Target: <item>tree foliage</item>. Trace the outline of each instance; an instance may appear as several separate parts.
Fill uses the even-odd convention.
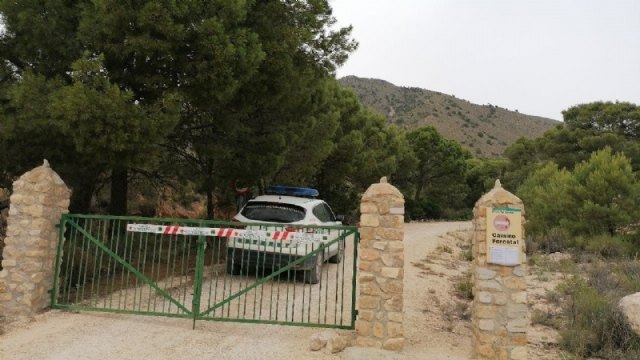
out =
[[[417,166],[410,175],[412,184],[410,196],[414,213],[419,217],[439,217],[443,215],[443,210],[461,208],[468,190],[466,182],[467,160],[471,158],[471,154],[454,141],[443,138],[431,125],[413,130],[406,135],[411,149],[417,161]]]
[[[640,139],[640,107],[634,104],[627,102],[604,102],[600,101],[591,103],[578,105],[572,107],[562,112],[565,123],[571,128],[590,130],[594,130],[600,132],[610,132],[634,139]]]
[[[540,238],[548,234],[553,229],[561,229],[572,235],[580,235],[591,236],[603,234],[615,234],[625,227],[637,223],[640,219],[637,203],[640,199],[640,184],[633,171],[629,159],[621,154],[615,154],[609,147],[592,154],[589,160],[580,163],[573,170],[561,169],[553,162],[543,166],[527,179],[519,189],[518,193],[527,206],[527,229],[535,237]]]

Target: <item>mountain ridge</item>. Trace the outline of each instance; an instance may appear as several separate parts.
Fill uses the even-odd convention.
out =
[[[480,105],[439,92],[415,87],[407,87],[397,86],[385,80],[347,76],[338,80],[342,86],[349,88],[355,93],[363,104],[385,115],[388,121],[408,130],[428,125],[435,127],[444,137],[456,141],[480,158],[497,158],[502,156],[504,149],[521,137],[533,138],[541,136],[545,132],[562,122],[538,116],[522,114],[516,110],[512,111],[492,104]]]

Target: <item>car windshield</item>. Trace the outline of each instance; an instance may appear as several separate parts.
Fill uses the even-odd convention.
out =
[[[295,205],[278,203],[264,202],[249,202],[240,213],[245,217],[252,220],[281,223],[290,223],[299,221],[304,219],[305,215],[305,209]]]

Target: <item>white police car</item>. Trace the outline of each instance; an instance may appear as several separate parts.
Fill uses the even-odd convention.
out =
[[[247,225],[239,237],[229,238],[227,245],[227,271],[232,274],[254,270],[260,271],[266,268],[277,269],[306,256],[323,245],[329,244],[324,251],[317,252],[316,256],[310,256],[293,267],[294,270],[303,271],[305,281],[314,284],[321,280],[322,264],[326,261],[337,263],[341,262],[344,255],[344,239],[333,241],[340,236],[336,229],[317,228],[308,226],[333,226],[342,225],[342,217],[337,217],[326,202],[317,198],[319,194],[316,189],[279,186],[272,186],[267,189],[267,195],[262,195],[248,201],[233,220]]]

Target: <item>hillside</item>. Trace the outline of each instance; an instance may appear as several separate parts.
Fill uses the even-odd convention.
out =
[[[434,126],[444,137],[457,141],[477,156],[483,158],[493,158],[501,156],[505,148],[521,137],[535,138],[541,135],[547,130],[561,122],[546,118],[521,114],[517,110],[511,111],[495,105],[477,105],[450,95],[418,88],[398,87],[384,80],[359,78],[354,76],[348,76],[339,80],[342,85],[353,90],[364,105],[371,107],[387,116],[388,120],[404,128],[411,129],[426,125]]]

